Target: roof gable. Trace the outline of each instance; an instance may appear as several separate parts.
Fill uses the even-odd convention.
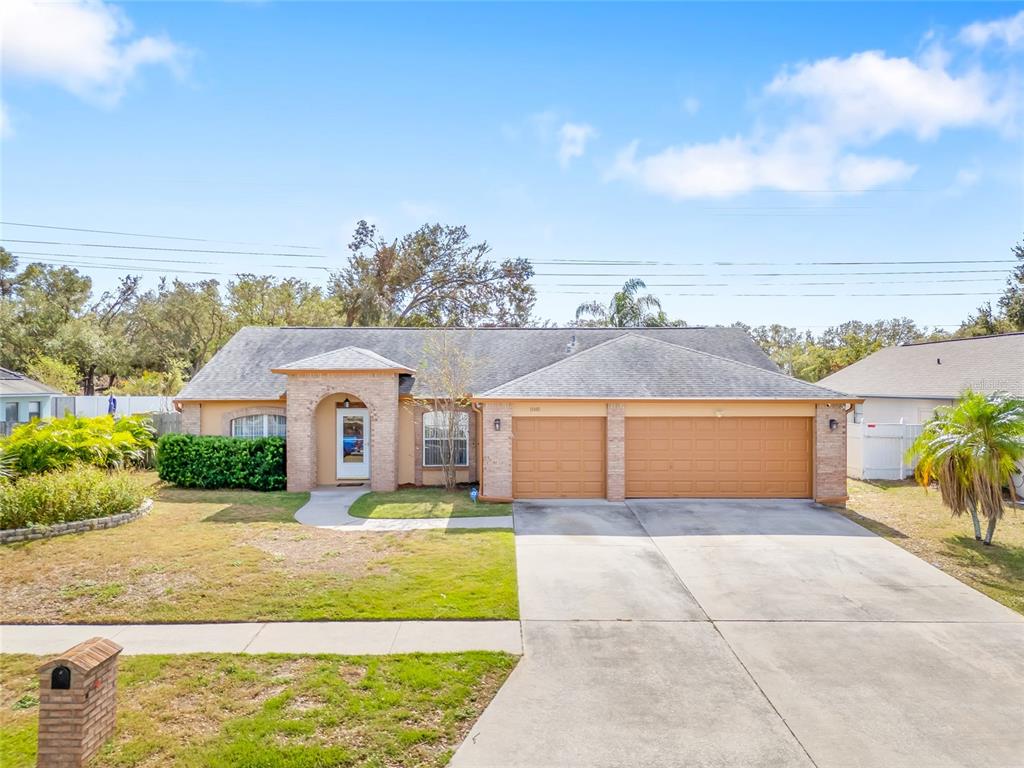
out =
[[[583,399],[800,399],[820,400],[844,397],[838,393],[783,374],[708,353],[630,333],[610,340],[478,395],[481,399],[528,398]]]
[[[1024,396],[1024,333],[1008,334],[903,345],[883,349],[821,380],[818,384],[859,396],[955,399],[967,389],[988,393],[1002,390],[1016,396]]]
[[[390,371],[406,373],[413,373],[412,369],[367,349],[353,346],[347,346],[278,366],[271,369],[275,373],[293,373],[303,371]]]

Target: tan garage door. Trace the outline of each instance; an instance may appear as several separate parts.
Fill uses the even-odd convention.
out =
[[[605,417],[514,417],[513,422],[513,494],[515,498],[600,498],[605,496]]]
[[[725,497],[806,498],[811,496],[812,434],[810,418],[753,417],[709,418],[688,417],[656,418],[626,418],[626,497]]]

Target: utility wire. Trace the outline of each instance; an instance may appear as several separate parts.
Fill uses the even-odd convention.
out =
[[[268,245],[272,247],[281,247],[312,250],[323,250],[318,246],[308,246],[289,244],[266,244],[257,242],[245,241],[220,240],[195,237],[160,235],[118,231],[28,223],[4,221],[0,221],[0,225],[43,229],[124,236],[212,243],[225,243],[239,245]]]
[[[565,266],[692,266],[777,266],[779,262],[745,262],[723,261],[701,262],[681,262],[634,260],[555,259],[548,261],[532,261],[533,264]],[[790,262],[785,266],[817,266],[900,265],[951,264],[1016,264],[1016,259],[987,259],[985,260],[905,260],[883,261],[810,261]]]
[[[67,242],[14,239],[6,239],[6,242],[13,243],[51,245],[81,247],[108,248],[170,252],[206,253],[210,254],[271,256],[301,258],[328,258],[324,255],[299,254],[286,252],[245,251],[180,248],[149,246],[137,246],[116,244]]]
[[[40,256],[76,259],[97,259],[109,261],[148,262],[176,264],[194,264],[208,266],[224,266],[219,262],[215,262],[203,260],[191,260],[175,258],[149,258],[137,256],[124,257],[88,254],[56,253],[48,252],[20,251],[13,252],[18,256]],[[275,268],[313,270],[332,271],[331,268],[317,265],[305,266],[274,264],[255,265],[259,268]]]

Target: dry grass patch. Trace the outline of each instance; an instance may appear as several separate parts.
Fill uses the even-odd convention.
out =
[[[0,587],[3,591],[0,620],[10,623],[98,623],[417,618],[516,618],[518,614],[513,537],[511,531],[356,533],[338,532],[303,526],[294,521],[294,512],[309,499],[306,493],[185,490],[154,485],[155,503],[150,514],[123,527],[0,547]]]
[[[840,511],[851,519],[1014,610],[1024,615],[1024,510],[1008,508],[997,528],[992,546],[985,546],[974,540],[970,518],[954,518],[942,504],[937,490],[928,492],[911,482],[863,482],[850,480],[848,508]]]
[[[117,766],[179,766],[183,768],[222,768],[245,765],[273,768],[306,768],[310,766],[443,766],[516,663],[515,656],[481,652],[456,654],[419,654],[384,657],[241,655],[134,656],[121,658],[117,728],[114,736],[91,764],[91,768],[113,768]],[[0,763],[6,768],[27,768],[34,765],[38,707],[30,698],[38,689],[34,671],[41,657],[0,655]]]

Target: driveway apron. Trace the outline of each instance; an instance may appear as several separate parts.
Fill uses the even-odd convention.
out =
[[[834,512],[802,501],[671,500],[625,503],[564,501],[517,503],[514,514],[525,656],[455,755],[452,766],[896,766],[1024,766],[1024,737],[1019,726],[1024,706],[1024,618]]]

